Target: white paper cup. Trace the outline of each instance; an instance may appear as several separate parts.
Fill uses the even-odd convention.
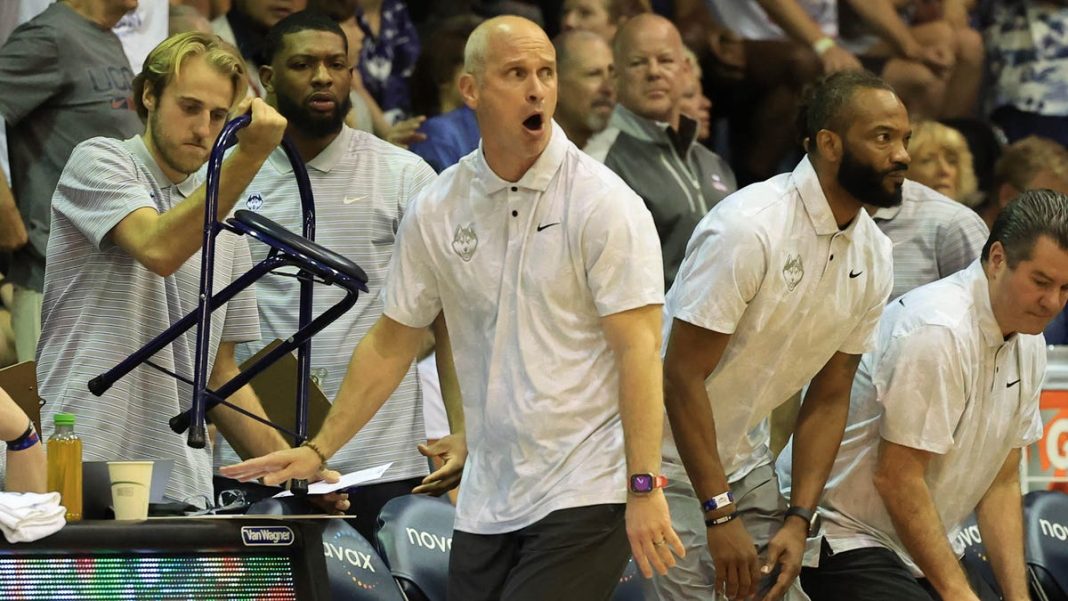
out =
[[[153,461],[114,461],[107,463],[111,485],[112,501],[116,520],[142,520],[147,518]]]

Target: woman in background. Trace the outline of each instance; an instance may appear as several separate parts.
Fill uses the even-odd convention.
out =
[[[908,173],[908,177],[968,206],[974,206],[980,199],[977,194],[977,181],[974,171],[972,155],[964,137],[959,131],[934,121],[922,121],[913,125],[913,132],[908,151],[912,159]]]

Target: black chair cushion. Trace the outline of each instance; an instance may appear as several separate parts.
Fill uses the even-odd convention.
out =
[[[368,282],[368,277],[362,268],[347,258],[335,252],[285,228],[268,218],[255,212],[247,210],[237,210],[230,223],[242,229],[260,233],[281,243],[280,250],[305,256],[364,284]]]

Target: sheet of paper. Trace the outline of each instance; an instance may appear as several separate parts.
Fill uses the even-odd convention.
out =
[[[308,486],[308,494],[324,494],[346,488],[370,482],[381,478],[386,471],[391,467],[392,462],[346,474],[341,476],[338,482],[334,483],[327,483],[324,481],[317,482]],[[284,491],[273,496],[276,498],[280,498],[292,496],[292,492]]]

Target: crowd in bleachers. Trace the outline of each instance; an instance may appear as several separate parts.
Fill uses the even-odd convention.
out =
[[[683,110],[701,121],[700,141],[726,159],[741,186],[789,169],[801,154],[792,120],[803,87],[825,73],[866,67],[894,86],[916,123],[910,177],[977,210],[989,224],[1012,192],[1036,182],[1057,189],[1068,189],[1068,165],[1062,146],[1068,142],[1068,62],[1067,5],[1057,1],[909,0],[659,0],[567,0],[563,1],[455,0],[447,2],[383,0],[144,0],[114,26],[135,74],[148,51],[166,35],[189,30],[212,31],[238,47],[246,59],[252,93],[263,95],[257,74],[265,31],[284,15],[308,7],[334,17],[349,38],[351,59],[356,68],[347,123],[419,154],[439,172],[478,145],[478,127],[459,95],[457,85],[466,35],[485,17],[510,13],[531,17],[550,33],[589,30],[610,44],[618,26],[635,14],[652,10],[671,18],[681,30],[694,64],[695,83],[683,93]],[[606,126],[615,97],[609,52],[585,45],[574,53],[584,72],[567,72],[576,61],[561,61],[560,108],[557,117],[580,146]],[[38,280],[17,274],[28,253],[11,204],[0,201],[0,250],[7,251],[0,266],[8,276],[0,297],[6,310],[41,287]],[[42,11],[51,0],[18,0],[0,6],[0,39]],[[18,354],[8,311],[0,312],[0,365],[33,357],[33,327]],[[1049,331],[1050,342],[1068,342],[1068,331]],[[28,204],[12,185],[24,221]],[[5,116],[18,137],[20,114]],[[1033,136],[1043,138],[1012,147],[999,165],[1007,146]],[[4,95],[30,94],[17,85],[0,92]],[[4,152],[5,179],[11,184]],[[26,320],[40,319],[32,310]],[[601,64],[589,64],[595,53]]]

